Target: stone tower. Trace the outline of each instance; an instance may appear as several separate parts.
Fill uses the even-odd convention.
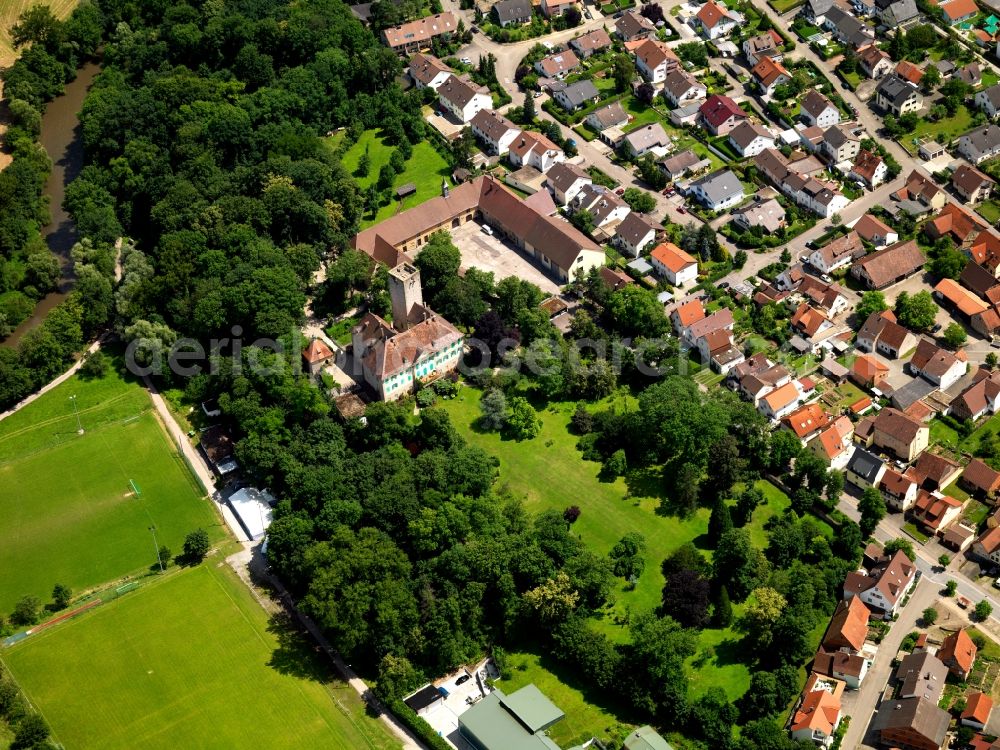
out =
[[[416,319],[415,308],[423,308],[422,290],[419,269],[408,263],[403,263],[390,270],[388,277],[393,323],[393,327],[398,331],[406,330]]]

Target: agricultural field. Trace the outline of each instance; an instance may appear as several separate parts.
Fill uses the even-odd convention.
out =
[[[17,53],[12,46],[10,30],[23,12],[36,5],[44,5],[49,6],[56,17],[62,19],[68,17],[77,4],[77,0],[3,0],[0,4],[0,66],[5,68],[12,64],[17,57]]]
[[[28,697],[51,725],[54,739],[67,748],[127,748],[250,747],[267,738],[268,748],[345,748],[383,750],[399,746],[377,720],[367,716],[361,700],[350,687],[334,681],[299,636],[268,616],[229,567],[211,558],[200,566],[175,571],[88,613],[36,635],[4,651],[4,661]]]
[[[412,208],[433,197],[440,195],[442,179],[450,179],[451,171],[446,161],[428,139],[414,146],[411,158],[407,161],[405,170],[394,179],[393,190],[407,183],[413,183],[417,192],[404,200],[403,209]],[[379,172],[383,165],[387,164],[395,147],[384,142],[375,130],[364,131],[359,139],[344,155],[342,163],[345,169],[353,175],[357,169],[362,156],[368,150],[370,165],[367,176],[354,176],[355,180],[362,191],[378,180]],[[390,204],[381,207],[375,217],[366,216],[362,225],[367,227],[391,217],[397,212],[398,204],[394,197]]]
[[[206,528],[213,542],[226,537],[222,524],[159,424],[145,389],[113,371],[99,380],[83,380],[77,375],[0,423],[0,483],[6,491],[0,495],[0,570],[17,572],[0,576],[0,611],[8,612],[19,597],[30,594],[47,601],[56,582],[78,591],[144,571],[156,560],[150,526],[156,526],[157,541],[179,554],[185,535],[198,527]],[[77,419],[70,396],[74,396],[84,435],[77,435]],[[131,491],[130,480],[142,491],[137,498]]]

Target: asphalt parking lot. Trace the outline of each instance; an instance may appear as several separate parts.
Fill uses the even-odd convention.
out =
[[[461,250],[461,270],[474,267],[487,272],[493,272],[497,281],[512,276],[534,283],[546,294],[556,294],[559,290],[558,285],[540,269],[534,265],[515,248],[507,244],[495,236],[490,236],[482,231],[482,225],[475,222],[469,222],[452,230],[452,238],[455,245]]]

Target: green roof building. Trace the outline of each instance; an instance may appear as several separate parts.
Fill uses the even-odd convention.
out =
[[[564,718],[564,712],[557,707],[532,683],[507,696],[498,688],[459,716],[459,724],[461,735],[479,750],[560,750],[559,746],[544,734],[545,730]]]
[[[644,726],[630,734],[624,743],[624,750],[673,750],[671,745],[660,735],[649,726]]]

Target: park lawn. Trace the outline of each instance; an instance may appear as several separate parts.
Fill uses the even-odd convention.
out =
[[[352,689],[333,682],[324,664],[317,663],[314,650],[279,621],[271,620],[230,568],[211,559],[207,563],[171,573],[67,623],[35,635],[4,652],[4,660],[26,694],[52,727],[54,738],[67,747],[115,749],[119,748],[248,747],[265,741],[269,748],[327,747],[387,750],[398,746],[376,720],[366,716],[363,704]]]
[[[908,152],[916,155],[918,148],[917,141],[921,139],[928,140],[934,140],[942,144],[946,144],[969,130],[973,127],[973,114],[963,103],[953,117],[946,117],[936,122],[930,122],[921,118],[914,132],[900,136],[899,141]]]
[[[665,580],[661,571],[661,562],[683,543],[696,540],[707,532],[708,509],[700,509],[687,519],[659,514],[661,478],[654,472],[608,482],[599,481],[600,464],[584,460],[576,447],[577,437],[569,432],[569,422],[576,403],[564,402],[552,404],[538,414],[542,422],[541,432],[536,438],[520,442],[476,430],[475,425],[480,415],[479,404],[482,392],[472,387],[460,387],[458,396],[443,403],[455,426],[469,441],[500,460],[499,486],[507,486],[533,513],[552,509],[561,512],[575,504],[583,511],[571,530],[599,554],[604,555],[627,533],[639,530],[646,539],[645,569],[633,591],[624,590],[624,582],[620,581],[614,609],[596,622],[597,628],[619,641],[626,636],[619,625],[629,611],[634,614],[651,611],[659,605]],[[619,397],[615,408],[625,408],[627,402]],[[608,400],[591,409],[596,410],[608,406]]]
[[[512,652],[507,655],[510,675],[496,682],[496,686],[507,695],[529,684],[533,684],[565,713],[565,717],[546,732],[561,747],[573,747],[596,737],[612,747],[615,728],[622,726],[614,714],[595,703],[605,704],[609,695],[593,688],[584,681],[578,682],[567,675],[566,679],[552,670],[564,671],[560,665],[553,663],[546,657],[524,652]],[[591,699],[587,692],[592,690],[594,694]],[[568,684],[567,679],[571,680],[574,684]]]
[[[982,202],[976,207],[976,211],[991,224],[995,225],[1000,219],[1000,202],[994,199],[990,199]]]
[[[407,162],[404,172],[396,176],[393,185],[393,190],[407,183],[413,183],[417,192],[403,201],[404,209],[414,207],[433,197],[440,195],[442,180],[450,177],[451,171],[447,162],[428,139],[413,146],[412,156]],[[364,189],[377,180],[381,167],[388,163],[395,146],[385,143],[375,130],[366,130],[344,155],[342,162],[345,169],[353,174],[366,148],[369,153],[370,167],[367,175],[354,177],[360,188]],[[366,216],[361,227],[373,225],[397,213],[398,202],[393,198],[388,205],[381,207],[374,218]]]
[[[31,594],[47,602],[54,585],[59,582],[79,591],[146,570],[155,560],[155,549],[149,526],[156,525],[157,542],[179,554],[186,533],[203,526],[214,543],[227,535],[208,500],[160,426],[146,391],[112,371],[104,379],[85,381],[75,376],[0,424],[0,519],[0,610],[7,613],[19,597]],[[69,396],[75,393],[85,434],[78,436]],[[138,499],[130,494],[129,480],[135,481],[142,492]]]

